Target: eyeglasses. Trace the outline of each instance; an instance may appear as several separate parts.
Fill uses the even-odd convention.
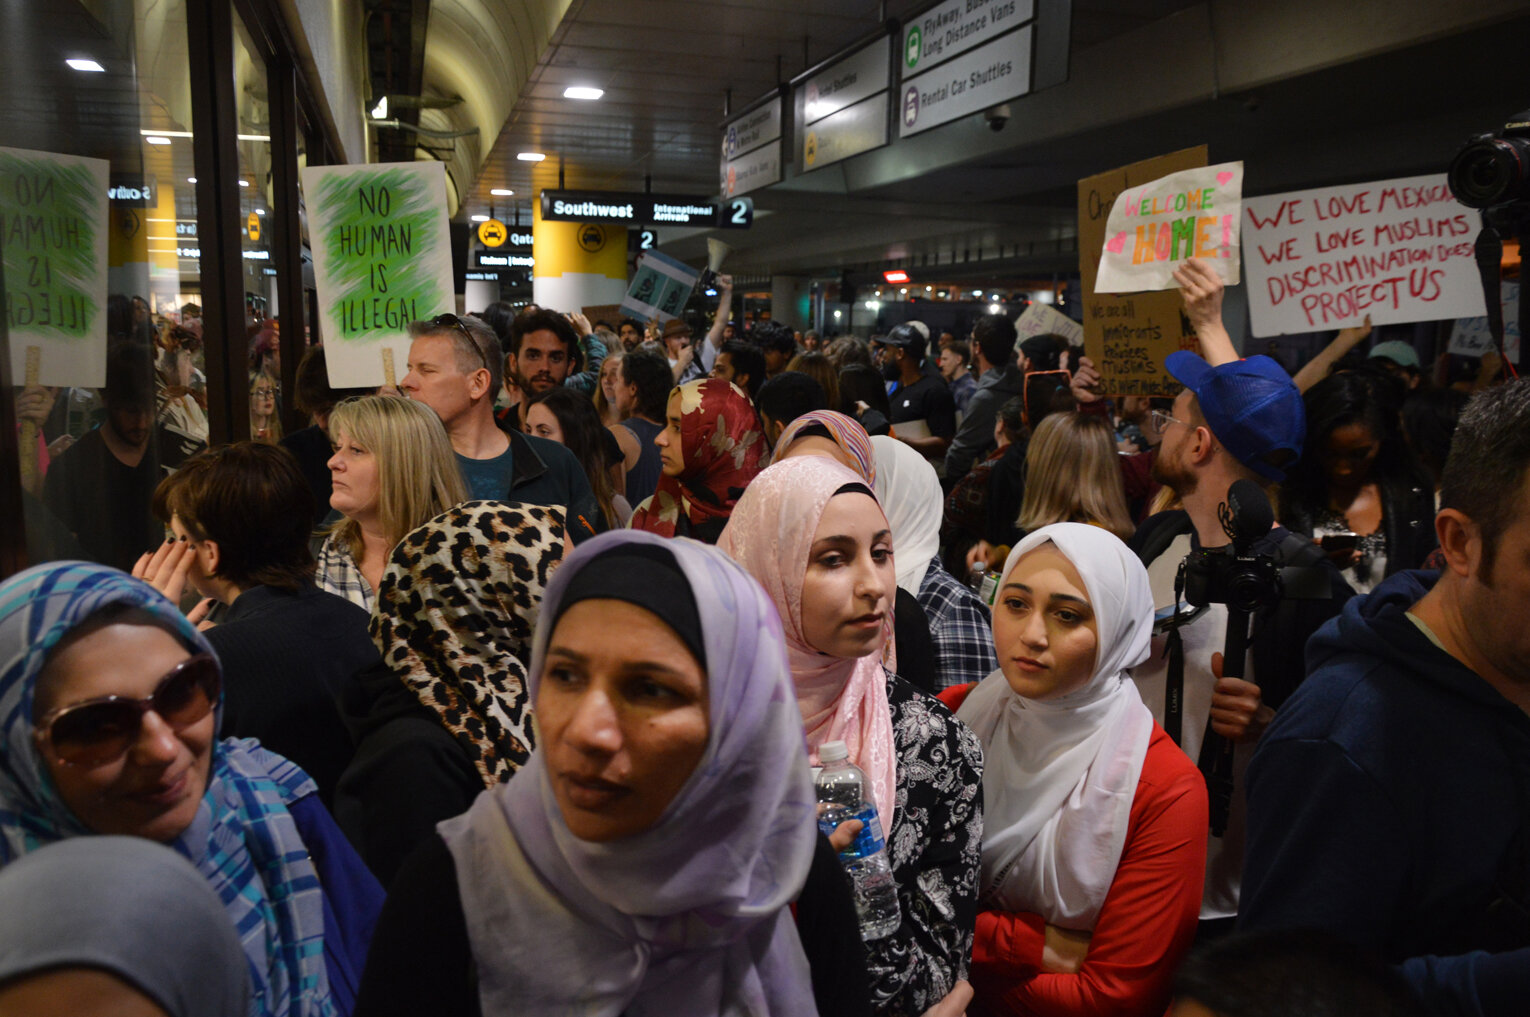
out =
[[[493,376],[493,371],[486,354],[465,324],[456,314],[444,313],[433,319],[431,325],[456,329],[467,341],[470,346],[478,355],[485,369]]]
[[[122,757],[140,735],[144,714],[152,710],[177,733],[207,717],[216,704],[221,688],[221,677],[216,660],[209,654],[197,654],[177,665],[161,679],[152,695],[142,700],[110,695],[77,703],[48,712],[36,722],[37,738],[48,745],[59,763],[74,766],[99,766]]]
[[[1167,412],[1155,409],[1150,411],[1151,426],[1154,432],[1160,435],[1164,434],[1170,424],[1177,423],[1186,426],[1195,426],[1188,422],[1177,419]]]

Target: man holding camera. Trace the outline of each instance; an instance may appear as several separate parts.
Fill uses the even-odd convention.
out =
[[[1248,772],[1249,834],[1245,903],[1240,928],[1321,928],[1374,952],[1400,968],[1434,1012],[1456,1014],[1523,1014],[1530,989],[1530,697],[1530,399],[1530,380],[1517,380],[1476,396],[1461,417],[1443,475],[1442,502],[1435,524],[1445,564],[1441,572],[1401,572],[1387,579],[1319,631],[1309,646],[1310,675],[1266,732]]]
[[[1145,521],[1131,543],[1147,567],[1157,610],[1151,654],[1132,674],[1145,703],[1193,761],[1199,759],[1207,728],[1233,743],[1233,791],[1225,832],[1210,838],[1202,910],[1203,935],[1228,932],[1238,911],[1245,823],[1244,772],[1263,730],[1305,674],[1302,650],[1311,634],[1338,612],[1352,592],[1316,545],[1277,526],[1251,544],[1249,555],[1273,558],[1277,564],[1319,568],[1329,596],[1317,599],[1285,599],[1253,613],[1242,679],[1221,676],[1229,612],[1223,603],[1193,609],[1185,604],[1179,579],[1182,563],[1195,551],[1225,547],[1231,541],[1222,520],[1230,486],[1247,479],[1266,489],[1279,482],[1302,449],[1306,423],[1301,395],[1283,369],[1265,356],[1239,360],[1221,321],[1222,284],[1209,267],[1192,260],[1176,273],[1205,357],[1182,351],[1167,357],[1167,371],[1185,386],[1168,411],[1153,411],[1149,424],[1161,438],[1152,469],[1153,478],[1176,493],[1184,511],[1159,513]]]

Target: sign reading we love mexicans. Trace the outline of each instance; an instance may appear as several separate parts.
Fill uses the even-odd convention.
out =
[[[1179,264],[1192,257],[1207,261],[1229,287],[1240,281],[1240,248],[1239,235],[1243,163],[1233,162],[1172,173],[1142,186],[1126,188],[1117,197],[1108,216],[1095,289],[1100,293],[1126,293],[1176,288],[1172,275]]]

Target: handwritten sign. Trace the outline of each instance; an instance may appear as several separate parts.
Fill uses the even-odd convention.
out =
[[[639,257],[633,278],[620,309],[623,314],[643,320],[657,319],[662,323],[680,316],[700,277],[700,272],[673,258],[655,251],[647,251]]]
[[[1254,335],[1263,336],[1333,330],[1359,325],[1368,314],[1375,325],[1480,316],[1485,312],[1472,244],[1481,223],[1478,214],[1453,200],[1444,173],[1249,198],[1244,205],[1244,240],[1249,271],[1249,300]]]
[[[105,307],[107,298],[107,221],[110,165],[108,161],[0,147],[0,249],[3,253],[5,289],[4,300],[13,378],[27,377],[28,349],[36,349],[36,383],[52,386],[102,387],[105,383],[106,349]]]
[[[1152,291],[1123,296],[1097,291],[1096,282],[1109,214],[1121,194],[1174,173],[1205,166],[1207,150],[1202,145],[1079,180],[1079,249],[1085,349],[1102,376],[1101,391],[1109,395],[1174,395],[1182,388],[1163,368],[1167,355],[1181,349],[1198,350],[1197,338],[1181,312],[1182,302],[1177,291]]]
[[[1064,336],[1072,347],[1082,346],[1084,342],[1084,330],[1080,325],[1048,305],[1033,301],[1015,322],[1017,335],[1015,346],[1017,350],[1023,342],[1038,335],[1052,334]]]
[[[385,383],[383,350],[390,350],[397,365],[406,363],[410,344],[408,323],[454,310],[455,302],[447,217],[447,196],[443,163],[423,163],[309,167],[301,172],[309,216],[330,384],[336,387],[369,387]]]
[[[1448,346],[1449,353],[1480,357],[1489,350],[1496,350],[1485,315],[1479,317],[1458,319],[1453,326]],[[1504,350],[1506,358],[1517,365],[1520,361],[1521,335],[1519,315],[1520,284],[1513,282],[1503,282],[1501,290],[1504,333]]]
[[[1096,286],[1102,292],[1123,293],[1177,288],[1171,273],[1189,257],[1206,260],[1228,286],[1239,283],[1239,231],[1243,164],[1235,162],[1173,173],[1145,185],[1128,188],[1117,197],[1107,222]]]

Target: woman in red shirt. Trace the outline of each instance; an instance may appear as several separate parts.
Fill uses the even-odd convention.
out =
[[[1030,1015],[1157,1015],[1168,1007],[1175,970],[1195,934],[1205,861],[1206,790],[1198,770],[1153,720],[1126,671],[1148,655],[1154,608],[1145,569],[1125,545],[1102,528],[1063,522],[1041,528],[1016,545],[1006,564],[992,619],[1000,669],[979,683],[947,689],[940,697],[978,734],[985,752],[983,854],[971,979],[976,991],[971,1013]]]

